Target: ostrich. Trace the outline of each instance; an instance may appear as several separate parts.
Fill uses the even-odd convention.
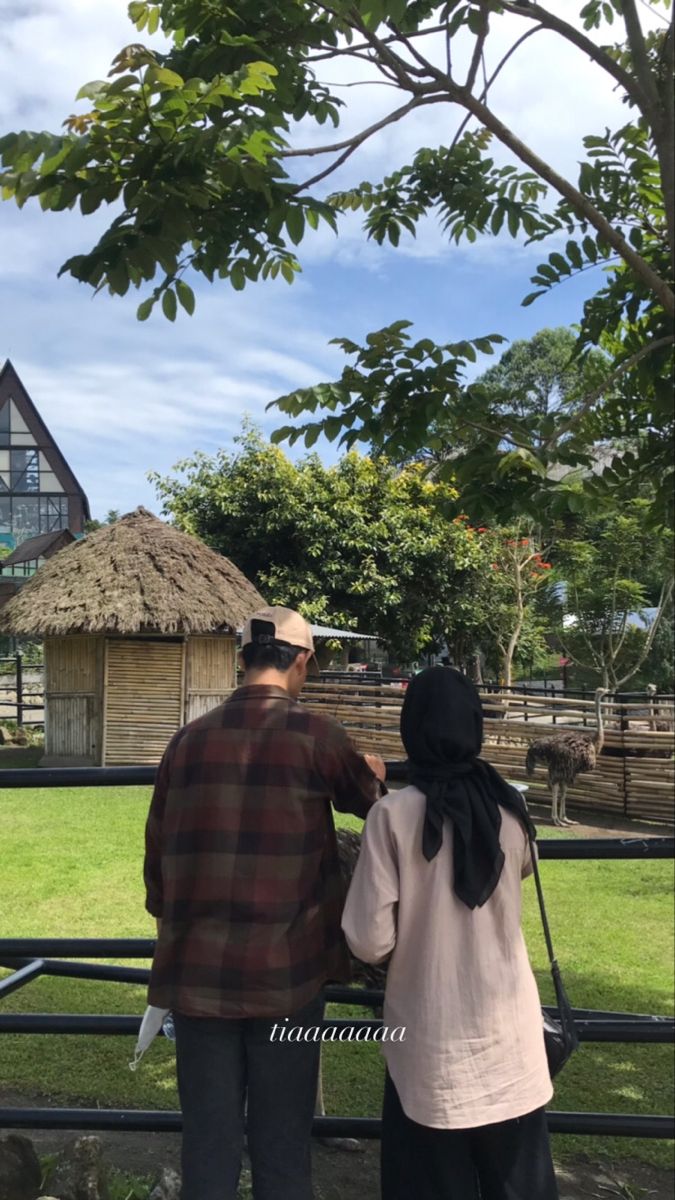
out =
[[[525,764],[528,775],[532,775],[538,761],[548,766],[548,781],[552,797],[552,817],[555,825],[568,825],[576,823],[566,816],[566,796],[568,788],[580,773],[594,770],[604,743],[604,731],[601,704],[609,689],[599,687],[595,693],[596,732],[592,737],[580,730],[571,730],[535,740],[529,745]]]
[[[342,877],[346,893],[352,878],[359,854],[361,842],[361,834],[348,829],[337,829],[338,855]],[[376,964],[366,964],[355,958],[350,952],[350,957],[353,979],[363,987],[384,990],[387,967],[386,963]],[[320,1139],[323,1144],[332,1148],[352,1151],[361,1148],[358,1139],[326,1137]],[[318,1116],[326,1116],[325,1110],[322,1081],[322,1070],[320,1065],[315,1111]],[[373,1009],[374,1013],[379,1010]]]

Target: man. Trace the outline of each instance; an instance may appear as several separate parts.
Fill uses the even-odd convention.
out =
[[[379,792],[385,773],[381,758],[358,755],[341,725],[296,703],[311,664],[317,670],[310,626],[297,612],[274,606],[254,614],[245,625],[242,642],[244,682],[224,704],[179,731],[169,744],[160,765],[146,829],[145,879],[148,911],[158,919],[158,937],[149,986],[149,1004],[174,1011],[179,1092],[183,1114],[182,1200],[235,1200],[241,1166],[245,1112],[255,1200],[312,1200],[310,1141],[321,1041],[278,1038],[279,1027],[314,1029],[322,1025],[324,982],[349,979],[348,954],[340,927],[343,894],[331,806],[364,818]]]

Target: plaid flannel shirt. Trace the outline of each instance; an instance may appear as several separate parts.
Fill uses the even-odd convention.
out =
[[[307,1004],[327,980],[345,981],[350,978],[348,953],[340,925],[344,896],[331,806],[364,818],[379,793],[377,780],[340,725],[303,707],[277,686],[257,685],[238,688],[224,704],[178,731],[169,744],[160,764],[146,828],[145,880],[148,912],[162,919],[149,984],[149,1004],[195,1016],[232,1018],[285,1016]]]

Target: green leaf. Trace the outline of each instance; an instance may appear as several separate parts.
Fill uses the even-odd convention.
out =
[[[183,87],[185,82],[182,76],[166,68],[161,68],[151,67],[146,74],[146,82],[156,82],[172,89]]]
[[[184,309],[189,315],[193,315],[195,308],[195,298],[194,293],[189,285],[183,280],[176,281],[176,291],[179,302]]]
[[[583,257],[581,249],[575,241],[569,240],[566,245],[566,252],[569,260],[572,264],[574,268],[579,269],[583,268]]]
[[[174,322],[177,314],[177,303],[176,294],[169,288],[163,293],[162,300],[162,308],[165,316],[169,321]]]
[[[114,82],[106,86],[106,95],[111,96],[117,95],[132,87],[138,87],[139,81],[135,75],[127,74],[115,79]]]
[[[305,227],[305,219],[302,207],[298,206],[292,206],[287,212],[285,224],[292,242],[297,245],[303,238]]]
[[[374,32],[384,19],[384,5],[382,0],[367,0],[361,12],[361,18],[365,27],[370,31]]]
[[[497,205],[493,212],[491,220],[491,230],[493,235],[498,235],[502,227],[505,216],[505,209],[503,205]]]
[[[408,6],[408,0],[386,0],[385,9],[387,19],[397,24],[402,20],[406,13]]]
[[[155,297],[151,296],[145,300],[138,306],[137,313],[137,319],[142,322],[148,319],[152,312],[155,302]]]
[[[152,35],[158,31],[160,20],[160,11],[159,7],[154,7],[149,13],[147,29],[149,34]]]
[[[96,80],[85,84],[79,90],[76,95],[76,100],[87,99],[92,100],[96,100],[101,93],[109,90],[109,85],[107,81],[101,80]]]
[[[240,261],[235,261],[230,268],[229,274],[230,282],[235,290],[240,291],[245,289],[246,277],[243,265]]]
[[[569,264],[563,255],[557,252],[551,254],[549,257],[549,261],[554,268],[562,275],[567,275],[571,274],[571,269]]]
[[[521,302],[521,306],[526,307],[530,306],[533,302],[541,296],[546,294],[546,290],[538,290],[528,294]]]
[[[100,188],[92,187],[82,193],[80,200],[80,210],[85,215],[91,214],[99,208],[103,198]]]
[[[582,246],[585,254],[587,258],[591,263],[595,263],[597,261],[598,255],[597,247],[594,238],[589,235],[583,239]]]

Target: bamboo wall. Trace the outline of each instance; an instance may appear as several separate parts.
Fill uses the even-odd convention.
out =
[[[670,730],[655,731],[649,727],[652,715],[647,702],[622,705],[604,704],[605,746],[595,772],[579,775],[568,792],[568,804],[583,810],[601,811],[638,819],[675,823],[675,719],[672,706],[659,705],[658,721],[670,723]],[[486,714],[484,756],[510,779],[529,783],[531,800],[550,802],[546,768],[538,766],[530,779],[525,770],[525,756],[530,741],[585,724],[590,735],[595,732],[594,702],[532,695],[523,696],[489,693],[482,695]],[[402,760],[405,756],[399,733],[400,710],[405,693],[394,685],[334,684],[324,682],[306,685],[302,697],[313,709],[327,713],[347,726],[359,750],[380,753],[385,759]]]
[[[134,765],[158,763],[170,739],[181,726],[219,705],[236,685],[236,643],[232,636],[197,636],[193,638],[112,638],[70,635],[45,640],[46,697],[44,765]]]
[[[151,764],[159,762],[170,739],[183,723],[184,706],[183,702],[185,655],[185,643],[181,640],[151,639],[106,639],[104,741],[103,762],[106,766]]]
[[[102,734],[102,706],[104,638],[90,636],[74,636],[67,638],[49,638],[45,640],[45,753],[42,765],[98,765],[101,760]]]
[[[186,667],[185,721],[188,722],[210,711],[222,703],[236,686],[236,642],[234,637],[214,636],[191,637],[187,644]]]

